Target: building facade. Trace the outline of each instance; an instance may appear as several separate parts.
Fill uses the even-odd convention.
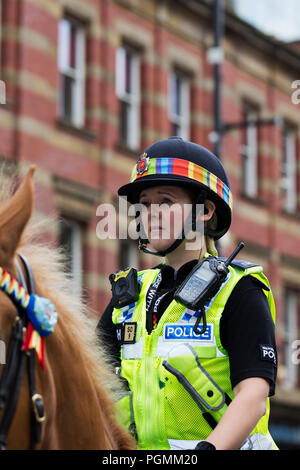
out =
[[[122,267],[133,265],[141,268],[157,264],[157,260],[136,252],[136,241],[117,236],[125,222],[119,206],[117,188],[128,181],[133,166],[144,149],[154,141],[176,134],[212,149],[214,90],[214,76],[209,52],[213,44],[213,14],[211,1],[98,0],[1,0],[1,80],[5,83],[6,99],[0,106],[0,154],[2,159],[11,162],[22,175],[30,163],[35,163],[36,213],[38,217],[56,216],[41,236],[44,241],[64,245],[68,255],[69,270],[74,280],[74,293],[81,293],[98,318],[111,298],[108,275]],[[234,214],[231,229],[220,241],[218,248],[222,256],[229,255],[240,240],[246,243],[240,257],[262,264],[271,284],[277,308],[277,329],[279,364],[277,395],[272,401],[272,427],[283,447],[300,447],[300,295],[300,122],[298,84],[300,77],[300,50],[264,35],[236,16],[232,10],[227,9],[222,72],[222,117],[225,123],[248,123],[225,132],[222,138],[222,161],[229,175],[233,197]],[[98,207],[105,203],[114,205],[118,224],[115,235],[105,238],[97,230],[104,214]],[[253,125],[276,117],[281,118],[271,125]]]

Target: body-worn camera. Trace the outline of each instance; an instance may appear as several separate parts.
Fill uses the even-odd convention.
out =
[[[137,301],[139,296],[140,288],[137,277],[137,270],[134,268],[129,268],[123,271],[119,271],[110,275],[109,278],[112,288],[112,306],[118,308],[123,307]]]
[[[194,333],[202,334],[206,331],[205,305],[217,293],[225,279],[229,271],[228,267],[229,265],[238,253],[244,246],[243,241],[239,245],[225,262],[221,261],[214,257],[208,257],[200,261],[194,268],[189,275],[176,291],[174,295],[174,299],[194,311],[201,310],[194,327]],[[203,327],[200,333],[198,330],[198,326],[202,318],[203,320]]]

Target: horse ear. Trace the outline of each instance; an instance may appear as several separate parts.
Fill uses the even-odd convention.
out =
[[[33,209],[33,189],[32,178],[36,167],[31,165],[22,183],[13,196],[0,210],[0,264],[5,267],[11,263],[18,246],[22,234],[31,216]]]

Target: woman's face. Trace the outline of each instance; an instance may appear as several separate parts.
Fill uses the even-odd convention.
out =
[[[142,191],[139,197],[139,203],[143,204],[146,208],[141,215],[143,226],[150,244],[156,250],[161,251],[167,248],[181,235],[185,219],[190,212],[192,207],[192,199],[189,193],[184,189],[179,186],[173,186],[163,185],[149,188]]]

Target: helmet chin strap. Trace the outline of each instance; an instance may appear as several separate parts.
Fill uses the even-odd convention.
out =
[[[182,232],[182,238],[177,238],[171,245],[171,246],[164,250],[160,251],[153,251],[148,248],[147,247],[147,243],[148,245],[149,241],[144,239],[139,238],[139,249],[145,253],[157,256],[162,257],[166,256],[169,253],[175,250],[183,241],[185,239],[184,230]]]
[[[178,237],[169,247],[164,250],[158,251],[153,251],[146,247],[149,242],[146,236],[141,220],[140,225],[141,231],[145,237],[139,236],[139,249],[145,253],[161,257],[163,257],[172,252],[185,240],[185,228],[182,229],[181,237]],[[193,204],[192,209],[187,219],[191,219],[191,225],[192,231],[196,231],[197,206],[197,204],[204,204],[206,197],[206,191],[202,190],[198,196],[196,201]]]

